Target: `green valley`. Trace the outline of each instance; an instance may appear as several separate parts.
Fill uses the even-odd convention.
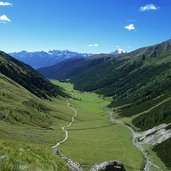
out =
[[[64,138],[64,133],[60,128],[69,122],[73,113],[66,107],[67,103],[65,98],[61,97],[51,99],[51,101],[47,100],[42,100],[37,97],[22,87],[5,76],[1,75],[1,88],[0,93],[4,94],[1,98],[1,110],[0,133],[1,137],[0,142],[2,151],[1,154],[1,165],[3,169],[7,168],[12,170],[25,168],[25,170],[40,169],[51,170],[60,168],[64,168],[61,170],[67,170],[66,164],[52,154],[51,146],[52,146]],[[116,159],[122,161],[128,170],[138,170],[144,166],[144,159],[141,153],[132,143],[131,132],[122,125],[112,124],[109,118],[109,112],[106,107],[110,102],[110,98],[103,98],[93,93],[84,93],[74,90],[73,89],[73,85],[66,83],[61,83],[56,81],[52,81],[56,84],[66,89],[66,93],[71,95],[73,98],[69,101],[78,111],[78,115],[76,118],[76,122],[68,129],[69,133],[69,138],[66,143],[62,144],[58,149],[69,158],[80,163],[83,168],[87,170],[95,163]],[[136,165],[134,162],[135,155],[137,160]],[[43,165],[44,161],[45,160],[46,166]]]
[[[73,94],[74,99],[75,98],[79,100],[70,100],[71,104],[77,109],[78,115],[76,118],[76,122],[68,129],[69,133],[69,138],[67,142],[63,144],[59,147],[60,151],[68,157],[80,163],[85,170],[89,170],[91,165],[101,162],[111,160],[118,160],[124,163],[126,169],[131,171],[143,169],[144,165],[144,160],[143,156],[139,150],[132,144],[132,137],[131,133],[125,126],[118,124],[113,124],[110,120],[109,114],[109,110],[106,106],[110,103],[110,98],[103,98],[93,93],[80,92],[73,89],[73,85],[66,83],[61,83],[54,81],[53,82],[60,86],[65,87],[68,93]],[[134,158],[136,158],[136,162],[135,164]]]
[[[157,169],[170,170],[169,160],[170,132],[170,59],[166,56],[170,54],[170,40],[161,44],[151,47],[143,48],[129,54],[125,54],[117,56],[109,55],[98,55],[85,59],[77,59],[66,61],[68,68],[64,69],[65,61],[53,67],[60,71],[60,78],[56,77],[61,80],[67,80],[71,83],[60,82],[56,80],[48,80],[29,66],[16,60],[2,52],[0,55],[0,95],[0,146],[1,150],[0,157],[0,164],[4,170],[56,170],[60,171],[71,170],[70,160],[80,164],[81,167],[86,171],[90,169],[92,165],[106,161],[117,160],[124,164],[127,171],[148,170],[152,171]],[[161,148],[168,149],[168,151],[161,150]],[[46,73],[48,68],[44,68]]]
[[[171,91],[170,87],[171,83],[170,75],[171,71],[170,67],[171,65],[171,40],[169,40],[156,45],[138,49],[129,53],[119,55],[105,54],[99,54],[85,59],[81,59],[64,61],[54,66],[38,69],[38,71],[48,78],[56,79],[73,83],[75,89],[85,92],[94,92],[105,98],[112,98],[111,103],[107,106],[114,111],[114,116],[120,120],[134,128],[135,130],[146,131],[155,128],[163,124],[168,124],[168,127],[171,122],[170,107],[171,99],[170,101]],[[157,130],[151,134],[145,134],[147,139],[152,139],[149,143],[152,143],[150,148],[157,152],[158,157],[165,163],[169,160],[171,160],[170,155],[168,157],[167,150],[160,153],[155,149],[162,147],[169,150],[170,144],[170,137],[171,139],[170,129],[166,128],[163,130]],[[153,134],[156,134],[156,140],[153,139]],[[160,131],[166,131],[161,135]],[[168,139],[167,143],[163,142]],[[167,154],[168,159],[165,158]]]
[[[59,150],[65,155],[75,161],[80,163],[85,170],[89,170],[92,165],[96,163],[114,159],[123,162],[128,170],[135,170],[143,168],[144,164],[144,159],[141,153],[132,143],[131,132],[123,126],[118,124],[112,124],[109,117],[109,110],[106,106],[110,104],[111,98],[104,98],[94,93],[85,93],[73,89],[73,85],[66,83],[61,83],[53,80],[53,87],[59,87],[63,94],[61,97],[60,93],[57,97],[49,97],[47,94],[45,99],[36,96],[30,89],[21,85],[4,73],[0,75],[0,95],[1,93],[0,100],[1,105],[0,116],[0,146],[1,150],[0,157],[1,161],[0,164],[3,170],[34,170],[58,170],[60,171],[69,169],[66,163],[58,157],[54,155],[51,147],[61,140],[63,140],[65,135],[61,128],[69,123],[73,115],[73,111],[67,107],[68,98],[71,105],[77,110],[78,114],[76,121],[72,126],[68,128],[69,137],[67,141],[59,146]],[[135,155],[137,160],[136,165],[134,162]],[[8,70],[13,73],[13,67]],[[46,85],[51,84],[50,82],[46,82]],[[3,54],[3,60],[6,59]],[[25,70],[22,68],[22,74]],[[0,64],[4,66],[4,62]],[[18,67],[17,63],[14,64]],[[20,77],[16,77],[17,80]],[[32,85],[34,86],[34,81]]]

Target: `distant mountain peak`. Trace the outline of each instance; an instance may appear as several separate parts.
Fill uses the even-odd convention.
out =
[[[10,55],[19,60],[23,61],[25,63],[30,65],[34,68],[38,68],[45,67],[49,66],[54,65],[68,59],[70,59],[85,58],[90,56],[93,54],[84,53],[74,52],[67,50],[49,50],[48,52],[42,51],[29,52],[25,51],[10,53]]]
[[[115,51],[111,52],[112,54],[117,55],[126,53],[127,52],[120,48],[117,48]]]

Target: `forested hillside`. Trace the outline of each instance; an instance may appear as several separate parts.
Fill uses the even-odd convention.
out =
[[[113,96],[113,101],[110,107],[116,107],[120,106],[119,114],[122,116],[129,116],[137,114],[146,111],[144,115],[140,116],[132,122],[138,127],[145,129],[152,127],[157,124],[165,122],[170,122],[171,118],[170,113],[171,111],[169,106],[170,104],[170,99],[168,99],[171,94],[171,40],[169,40],[160,44],[139,49],[130,53],[115,56],[109,55],[100,55],[92,57],[82,61],[77,62],[73,64],[73,61],[68,61],[49,68],[38,70],[43,74],[48,77],[63,80],[67,79],[74,83],[76,89],[83,91],[94,91],[98,93],[102,94],[106,96]],[[149,109],[154,106],[157,108],[151,110]],[[163,101],[164,99],[165,101],[159,105],[157,104]],[[66,66],[62,69],[61,71],[61,66]],[[120,107],[124,105],[127,105],[124,107]]]

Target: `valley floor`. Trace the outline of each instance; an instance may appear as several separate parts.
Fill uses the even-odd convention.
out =
[[[110,99],[105,99],[93,93],[81,92],[74,90],[72,84],[60,83],[56,81],[53,82],[65,88],[67,92],[73,96],[76,100],[70,100],[71,105],[77,109],[78,114],[75,121],[72,126],[68,128],[69,137],[67,141],[59,146],[58,148],[64,155],[81,164],[81,165],[85,170],[89,170],[92,165],[96,163],[112,160],[118,160],[123,163],[128,171],[134,171],[142,170],[144,166],[144,158],[141,152],[136,148],[132,142],[132,135],[130,130],[123,125],[119,124],[114,124],[110,121],[109,112],[106,106],[110,103]]]
[[[122,162],[125,166],[128,171],[136,171],[143,170],[145,165],[148,160],[145,171],[157,171],[155,170],[164,171],[169,171],[161,160],[151,148],[147,145],[140,145],[140,149],[134,142],[136,139],[131,138],[137,134],[138,136],[142,132],[136,132],[136,128],[134,126],[135,132],[132,128],[124,124],[131,124],[132,117],[128,118],[120,118],[122,122],[112,124],[111,119],[109,114],[111,109],[107,108],[107,105],[110,104],[110,98],[104,98],[97,95],[97,94],[85,92],[84,93],[74,90],[73,89],[73,85],[67,83],[63,83],[56,81],[53,82],[63,87],[70,94],[77,100],[70,100],[71,104],[77,109],[78,113],[75,122],[72,126],[67,129],[69,134],[69,139],[63,144],[59,148],[60,151],[73,160],[81,164],[81,165],[85,170],[89,170],[91,165],[109,160],[118,160]],[[118,117],[117,113],[113,113],[113,117]],[[143,157],[145,153],[146,159]],[[132,131],[135,133],[132,135]],[[144,151],[142,154],[142,149]],[[115,109],[112,110],[115,111]]]
[[[22,94],[15,97],[15,100],[7,98],[0,99],[2,103],[1,108],[4,109],[8,109],[5,102],[10,99],[13,104],[11,110],[15,110],[19,108],[21,103],[26,104],[34,108],[30,108],[33,113],[35,124],[33,125],[27,123],[31,123],[30,117],[27,117],[27,113],[21,113],[26,110],[25,105],[18,115],[18,112],[11,113],[7,110],[3,110],[2,116],[3,118],[0,122],[0,166],[2,166],[4,171],[8,167],[9,170],[15,170],[15,168],[22,171],[22,167],[31,168],[38,166],[35,170],[44,170],[41,168],[45,166],[45,170],[52,170],[57,169],[61,171],[69,171],[68,167],[51,152],[53,146],[55,147],[68,158],[72,159],[74,162],[78,162],[85,171],[88,171],[92,165],[106,161],[113,160],[118,160],[123,163],[127,171],[138,171],[143,170],[145,163],[144,157],[141,151],[136,148],[132,141],[132,132],[124,124],[112,123],[109,114],[111,109],[107,108],[107,105],[110,104],[111,98],[104,98],[94,93],[80,92],[73,89],[73,85],[68,83],[62,83],[54,80],[53,83],[59,85],[64,88],[66,92],[72,96],[67,104],[67,99],[59,97],[49,100],[41,100],[31,95],[23,89],[22,91],[26,95],[24,99]],[[145,147],[152,159],[164,170],[165,168],[163,163],[149,147]],[[47,107],[47,112],[44,113],[35,109],[34,104],[31,99],[34,99],[37,103]],[[70,124],[72,120],[75,121],[68,127],[64,127],[69,124]],[[45,125],[44,123],[45,119],[48,119]],[[45,165],[46,161],[48,162],[49,166]],[[19,123],[20,119],[24,124]],[[43,115],[43,119],[38,117]],[[59,145],[58,142],[64,142]],[[118,115],[114,113],[114,117]],[[33,162],[33,166],[29,164]],[[66,130],[67,132],[67,140],[66,137]],[[152,169],[149,171],[153,171],[153,167]]]

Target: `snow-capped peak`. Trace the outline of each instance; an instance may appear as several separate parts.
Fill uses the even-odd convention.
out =
[[[112,54],[117,55],[126,53],[126,51],[122,50],[124,49],[119,48],[117,49],[116,50],[112,52]]]

